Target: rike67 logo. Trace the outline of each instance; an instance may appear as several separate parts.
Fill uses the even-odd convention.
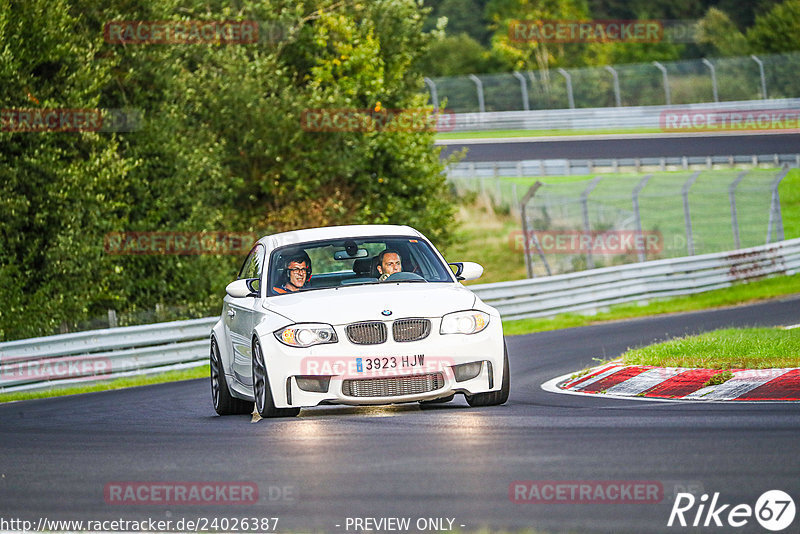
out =
[[[736,528],[747,525],[754,516],[761,527],[771,531],[781,531],[791,525],[795,517],[796,510],[794,501],[786,492],[779,490],[770,490],[762,494],[757,500],[754,507],[744,503],[735,505],[721,503],[719,499],[720,494],[715,491],[709,503],[709,494],[704,494],[698,499],[690,493],[679,493],[676,497],[667,523],[667,527],[678,526],[705,527],[714,526],[719,527],[728,526]]]

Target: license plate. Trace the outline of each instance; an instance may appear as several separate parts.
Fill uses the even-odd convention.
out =
[[[376,357],[368,358],[356,358],[356,369],[358,373],[362,373],[366,371],[373,371],[397,369],[406,369],[424,366],[424,355],[412,355],[410,356]]]

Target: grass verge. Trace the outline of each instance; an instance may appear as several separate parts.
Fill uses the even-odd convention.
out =
[[[0,403],[13,401],[33,399],[93,392],[162,383],[201,378],[207,378],[210,373],[209,365],[203,365],[198,367],[184,370],[170,371],[153,375],[127,377],[108,380],[103,382],[83,385],[56,387],[44,390],[21,392],[0,393]]]
[[[541,331],[583,326],[603,322],[671,313],[694,311],[749,303],[772,298],[800,293],[800,274],[789,276],[783,276],[746,283],[737,284],[728,288],[720,289],[697,294],[654,301],[642,306],[635,302],[611,306],[608,310],[592,315],[583,315],[575,313],[561,314],[551,318],[538,318],[504,321],[504,334],[509,335],[518,335]]]
[[[682,337],[661,343],[627,351],[622,356],[623,363],[631,365],[649,365],[661,367],[682,367],[712,369],[756,369],[800,367],[800,329],[785,330],[777,328],[746,328],[742,329],[730,328],[710,332],[699,335]],[[724,381],[726,377],[725,373],[720,373],[720,377],[716,382]]]

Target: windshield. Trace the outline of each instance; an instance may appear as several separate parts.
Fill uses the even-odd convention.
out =
[[[327,240],[279,248],[272,252],[269,265],[268,295],[278,295],[292,292],[354,285],[405,282],[411,283],[442,282],[453,282],[452,272],[440,259],[426,241],[415,237],[400,237],[392,236]]]

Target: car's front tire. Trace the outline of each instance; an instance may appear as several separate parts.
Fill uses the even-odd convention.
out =
[[[510,389],[510,380],[507,347],[504,342],[504,353],[503,376],[501,388],[499,391],[480,393],[473,395],[465,395],[467,401],[469,405],[474,407],[498,405],[504,404],[508,400]]]
[[[211,340],[210,357],[210,374],[213,406],[218,415],[226,415],[249,414],[253,412],[253,402],[246,401],[232,396],[229,389],[225,378],[224,369],[219,352],[216,339],[212,336]]]
[[[279,417],[291,417],[296,416],[300,413],[300,408],[277,408],[275,407],[268,379],[264,356],[258,339],[254,337],[252,349],[252,363],[253,389],[256,410],[262,418]]]

